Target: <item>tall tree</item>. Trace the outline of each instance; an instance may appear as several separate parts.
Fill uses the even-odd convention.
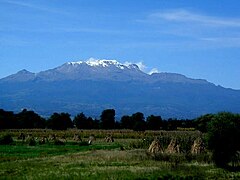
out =
[[[92,118],[88,118],[83,114],[85,113],[81,113],[76,116],[75,117],[73,121],[74,125],[79,129],[93,129],[93,123],[94,123]]]
[[[214,114],[208,114],[201,116],[196,119],[195,121],[196,125],[196,129],[202,132],[207,132],[207,127],[209,122],[214,118]]]
[[[33,128],[45,128],[45,119],[41,118],[38,114],[33,111],[29,111],[26,109],[22,110],[20,113],[19,112],[16,116],[18,122],[19,128],[24,128],[28,129]]]
[[[48,128],[50,128],[56,130],[66,130],[67,128],[71,128],[73,127],[73,123],[70,117],[70,114],[66,113],[60,113],[62,114],[56,113],[54,113],[49,119],[47,123],[48,124]]]
[[[221,167],[225,167],[230,162],[232,157],[234,156],[236,152],[240,150],[240,143],[239,139],[240,135],[240,125],[239,120],[240,122],[239,116],[233,115],[235,114],[223,112],[216,115],[213,118],[209,123],[208,126],[208,131],[207,135],[209,150],[210,148],[213,152],[213,159],[217,165]]]
[[[2,109],[0,109],[0,129],[6,129],[15,128],[19,127],[17,125],[17,121],[16,121],[14,113],[10,111],[6,111]]]
[[[133,124],[134,124],[133,126],[133,130],[138,131],[142,131],[146,130],[146,123],[144,119],[145,119],[144,116],[144,114],[140,112],[136,112],[138,113],[134,113],[131,118],[132,118]]]
[[[101,124],[100,120],[96,119],[93,120],[90,116],[89,119],[91,119],[93,122],[93,129],[100,129],[101,128]]]
[[[152,116],[148,116],[146,121],[147,125],[147,128],[150,130],[160,130],[162,124],[162,120],[161,116],[157,116],[151,115]]]
[[[131,117],[126,115],[124,116],[122,116],[120,123],[121,124],[121,128],[126,129],[133,129],[133,122]]]
[[[104,129],[114,129],[115,127],[115,110],[113,109],[107,109],[103,111],[100,118],[102,127]]]

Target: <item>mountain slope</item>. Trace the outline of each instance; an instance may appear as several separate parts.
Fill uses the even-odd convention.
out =
[[[110,108],[115,108],[119,117],[125,114],[131,114],[140,111],[147,115],[153,114],[160,115],[164,117],[191,118],[207,113],[212,113],[220,111],[225,111],[240,112],[240,91],[220,87],[208,82],[205,80],[199,80],[191,79],[179,74],[171,73],[160,73],[149,75],[141,71],[137,65],[131,64],[125,65],[116,61],[104,60],[92,60],[84,62],[83,61],[66,63],[56,68],[38,73],[34,74],[26,71],[20,72],[0,80],[0,108],[18,111],[22,108],[30,108],[44,115],[49,115],[55,111],[62,112],[60,111],[68,112],[74,115],[82,111],[88,115],[97,117],[103,109]]]

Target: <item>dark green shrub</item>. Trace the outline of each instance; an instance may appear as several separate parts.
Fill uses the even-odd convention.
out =
[[[33,137],[31,137],[27,139],[27,144],[30,146],[35,146],[37,144],[35,138]]]
[[[202,163],[212,163],[212,155],[211,153],[207,153],[195,154],[187,153],[185,156],[185,157],[188,163],[189,162],[193,162],[191,161]]]
[[[62,141],[58,139],[55,139],[54,141],[54,145],[64,145],[66,144]]]
[[[213,160],[217,166],[224,167],[226,167],[231,160],[232,158],[240,148],[239,138],[240,134],[240,125],[239,121],[238,116],[234,115],[235,114],[223,112],[216,115],[214,117],[210,123],[209,121],[208,128],[208,132],[207,136],[208,144],[209,149],[212,150],[213,154]]]
[[[12,139],[11,135],[7,134],[8,135],[5,135],[1,137],[0,138],[0,145],[8,145],[13,143],[13,137]]]
[[[78,145],[81,146],[88,146],[90,144],[86,141],[81,141],[83,142],[79,142]]]

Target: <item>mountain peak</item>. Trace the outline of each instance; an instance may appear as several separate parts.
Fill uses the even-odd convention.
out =
[[[13,74],[2,79],[0,80],[5,81],[16,81],[20,82],[32,80],[35,78],[35,73],[33,73],[29,71],[26,70],[26,69],[22,69],[24,70],[19,71],[15,74]]]
[[[33,74],[33,73],[25,69],[23,69],[19,71],[18,70],[17,74]]]

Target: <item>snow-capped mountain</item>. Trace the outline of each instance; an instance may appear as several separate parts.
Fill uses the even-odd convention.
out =
[[[138,80],[142,80],[148,77],[148,75],[141,71],[136,64],[122,64],[115,60],[98,60],[91,58],[86,61],[68,62],[60,66],[53,69],[48,70],[37,73],[32,73],[25,70],[20,71],[13,75],[7,77],[2,80],[7,81],[27,81],[31,80],[46,81],[69,80],[91,80],[89,79],[98,80],[114,80],[123,81]]]
[[[98,79],[126,81],[140,79],[138,78],[142,78],[147,75],[141,71],[140,70],[137,65],[133,64],[125,65],[120,63],[115,60],[96,60],[91,58],[90,60],[86,61],[70,62],[66,63],[61,66],[49,71],[41,72],[37,75],[40,78],[44,77],[49,75],[49,73],[52,73],[52,77],[56,79],[55,80],[64,78],[65,79],[83,80],[84,79],[94,79],[94,80]]]
[[[74,115],[80,112],[84,112],[88,115],[97,117],[105,108],[114,108],[119,116],[138,112],[142,112],[146,115],[156,114],[165,117],[190,118],[195,117],[207,113],[214,113],[220,111],[225,111],[240,112],[240,91],[225,88],[217,86],[205,80],[199,79],[192,79],[180,74],[172,73],[158,73],[148,74],[144,72],[135,64],[127,63],[123,64],[115,60],[97,60],[92,58],[86,61],[68,62],[56,68],[35,73],[24,70],[0,80],[0,109],[19,111],[23,108],[29,108],[34,110],[43,115],[49,115],[54,112],[68,112]]]
[[[33,73],[26,70],[19,71],[18,73],[14,74],[2,79],[1,81],[50,81],[73,80],[102,80],[125,81],[139,81],[151,83],[160,81],[162,82],[197,83],[209,83],[205,80],[200,80],[192,79],[180,74],[172,73],[154,73],[150,75],[140,70],[137,64],[125,63],[123,64],[115,60],[104,60],[106,59],[100,60],[91,58],[86,61],[68,62],[60,66],[53,69],[48,70],[37,73]]]

